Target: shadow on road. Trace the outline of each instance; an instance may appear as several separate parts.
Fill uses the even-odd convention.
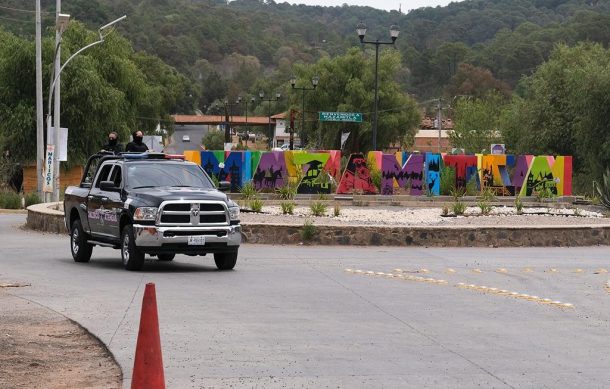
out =
[[[181,262],[180,258],[173,261],[167,262],[146,258],[144,266],[141,270],[133,273],[189,273],[198,272],[203,273],[214,272],[218,272],[217,268],[213,265],[207,264],[213,259],[205,257],[201,259],[201,264]],[[122,263],[120,258],[97,258],[93,257],[89,263],[76,263],[70,258],[65,258],[59,259],[60,262],[74,266],[122,271],[126,271]]]

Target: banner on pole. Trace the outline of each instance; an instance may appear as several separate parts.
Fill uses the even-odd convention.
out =
[[[349,136],[351,132],[341,133],[341,149],[343,149],[345,143],[349,137]]]
[[[53,163],[55,146],[50,144],[46,146],[45,161],[45,168],[43,184],[43,189],[42,187],[43,192],[51,193],[53,192],[54,176]]]

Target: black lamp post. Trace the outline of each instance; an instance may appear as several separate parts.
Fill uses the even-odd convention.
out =
[[[274,135],[271,128],[271,116],[270,105],[272,101],[279,101],[281,94],[278,92],[276,92],[275,98],[271,98],[265,99],[264,97],[265,95],[263,91],[260,91],[259,94],[260,99],[261,97],[261,101],[267,101],[268,103],[268,126],[269,140],[268,140],[270,150],[273,146],[273,143]]]
[[[245,106],[245,119],[246,125],[245,123],[246,129],[246,146],[247,144],[249,139],[248,124],[248,99],[244,99],[243,102]],[[242,97],[238,96],[236,103],[238,105],[242,103]],[[250,101],[251,105],[255,102],[255,98],[251,96]]]
[[[382,42],[378,39],[374,41],[365,41],[364,39],[367,28],[365,24],[362,22],[357,25],[356,29],[360,40],[361,44],[375,44],[375,64],[374,105],[374,112],[372,134],[373,150],[376,150],[377,146],[377,128],[378,106],[378,69],[379,47],[381,45],[394,45],[395,42],[399,34],[399,28],[395,25],[390,26],[390,33],[391,41],[387,42]]]
[[[304,103],[305,91],[312,91],[316,89],[318,85],[319,81],[319,77],[313,76],[311,80],[312,87],[296,87],[296,76],[293,75],[290,80],[291,85],[293,90],[302,90],[302,106],[301,121],[300,136],[299,136],[301,143],[301,147],[304,147],[305,143],[304,119],[305,115],[305,105]],[[291,149],[293,149],[293,145],[291,143]]]

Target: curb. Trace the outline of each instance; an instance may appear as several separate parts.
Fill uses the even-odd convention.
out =
[[[389,227],[350,225],[342,226],[314,225],[308,238],[304,234],[303,225],[293,225],[252,223],[254,224],[242,224],[242,236],[244,243],[267,244],[291,244],[326,245],[447,247],[570,247],[608,245],[610,238],[610,223],[606,225],[556,226],[458,226]],[[55,233],[67,233],[64,221],[63,211],[56,210],[58,202],[28,206],[26,227],[34,230]]]

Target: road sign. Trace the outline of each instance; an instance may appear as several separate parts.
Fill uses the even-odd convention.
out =
[[[45,170],[44,174],[43,189],[42,187],[43,192],[47,192],[52,193],[54,188],[53,183],[54,179],[53,162],[55,149],[55,145],[48,144],[45,156]]]
[[[347,122],[362,122],[362,113],[344,112],[319,112],[319,120],[322,121]]]

